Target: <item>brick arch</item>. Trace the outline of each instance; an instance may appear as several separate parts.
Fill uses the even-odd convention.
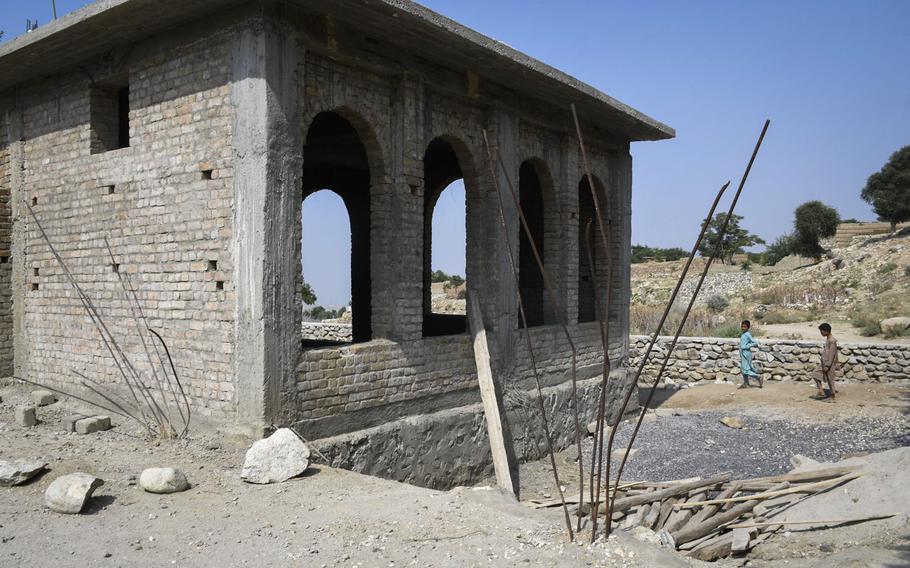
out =
[[[353,342],[369,341],[372,337],[373,292],[372,271],[373,223],[372,215],[377,191],[377,181],[383,177],[381,154],[373,132],[364,122],[349,111],[342,109],[323,111],[315,114],[307,124],[303,154],[302,199],[319,190],[328,189],[342,198],[349,216],[351,236],[351,304],[353,315]],[[303,235],[301,227],[297,235]],[[301,267],[305,272],[309,267]]]
[[[534,157],[524,160],[519,167],[519,201],[534,242],[546,270],[552,275],[558,248],[553,247],[558,244],[559,236],[558,230],[559,216],[553,180],[548,167],[542,159]],[[545,289],[544,280],[532,250],[531,243],[524,229],[519,225],[518,251],[519,279],[518,284],[529,327],[552,323],[555,319]]]
[[[462,333],[466,330],[466,318],[461,315],[432,314],[431,295],[432,250],[432,229],[433,213],[438,200],[444,190],[453,182],[459,179],[464,180],[466,199],[466,225],[470,227],[469,218],[475,202],[479,197],[479,186],[473,156],[469,147],[459,138],[449,135],[442,135],[433,138],[426,146],[423,157],[424,175],[423,200],[423,319],[422,328],[424,336],[448,335]],[[469,279],[472,271],[472,260],[467,252],[470,248],[466,242],[465,277]],[[470,240],[470,235],[466,233],[466,238]]]

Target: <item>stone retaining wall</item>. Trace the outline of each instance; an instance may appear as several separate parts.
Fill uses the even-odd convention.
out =
[[[694,383],[699,381],[740,380],[738,339],[682,337],[675,348],[664,376],[674,382]],[[910,380],[910,345],[841,343],[839,359],[844,366],[838,373],[838,379],[884,382]],[[769,380],[811,380],[820,358],[821,342],[788,340],[764,340],[758,338],[759,346],[753,350],[756,368]],[[644,377],[654,378],[672,339],[663,335],[653,350],[643,373]],[[632,336],[630,343],[630,367],[637,367],[647,346],[648,336]]]
[[[353,333],[353,329],[351,324],[315,322],[302,322],[301,331],[303,340],[328,341],[348,342],[352,341]]]

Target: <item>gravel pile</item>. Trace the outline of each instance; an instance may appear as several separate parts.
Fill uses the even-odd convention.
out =
[[[751,415],[739,415],[746,423],[742,430],[721,425],[720,419],[731,414],[717,411],[667,416],[643,423],[634,446],[639,451],[627,462],[623,475],[624,480],[668,480],[699,476],[706,477],[728,471],[735,477],[753,477],[780,474],[791,470],[790,456],[801,454],[822,462],[838,461],[847,453],[876,452],[910,445],[910,417],[845,418],[841,423],[816,424],[757,418]],[[626,422],[619,428],[613,448],[625,448],[634,425]],[[585,464],[590,464],[593,439],[589,437],[584,444]]]

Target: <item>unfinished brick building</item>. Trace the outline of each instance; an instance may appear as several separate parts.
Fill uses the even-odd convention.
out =
[[[505,217],[520,258],[519,284],[512,277],[481,133],[486,129],[520,191],[522,203],[578,345],[581,411],[585,419],[593,408],[601,350],[590,280],[579,235],[593,211],[568,106],[576,103],[611,231],[613,267],[611,329],[614,360],[624,364],[627,355],[631,197],[630,141],[670,139],[674,130],[546,65],[406,0],[254,0],[117,0],[96,3],[0,46],[0,376],[13,373],[63,388],[73,383],[73,370],[115,384],[120,377],[25,209],[29,202],[80,282],[115,328],[130,323],[114,270],[130,273],[149,321],[168,341],[201,426],[260,435],[274,425],[290,425],[321,446],[335,464],[423,484],[457,484],[488,471],[489,460],[471,345],[463,317],[432,314],[428,297],[432,210],[444,186],[460,177],[466,186],[466,279],[481,304],[516,457],[535,458],[542,452],[540,427],[530,402],[532,381],[523,335],[530,334],[538,352],[559,446],[570,441],[569,353],[507,195]],[[353,342],[337,345],[316,345],[301,338],[301,274],[319,269],[301,265],[301,236],[301,202],[312,192],[328,189],[342,197],[350,217]],[[529,328],[518,326],[516,284],[528,306]],[[617,364],[610,407],[628,372]],[[606,276],[605,252],[597,250],[595,270]],[[102,239],[108,238],[120,266],[112,266]]]

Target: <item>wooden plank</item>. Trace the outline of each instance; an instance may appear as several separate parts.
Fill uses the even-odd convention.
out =
[[[760,499],[753,499],[740,504],[728,510],[720,512],[705,520],[700,523],[695,523],[691,522],[683,527],[672,535],[677,545],[701,538],[715,530],[719,527],[728,523],[752,511],[757,504],[760,503]],[[786,486],[786,481],[780,487],[782,488]]]
[[[720,476],[706,480],[702,480],[683,483],[660,490],[652,491],[643,494],[616,500],[614,511],[620,511],[633,506],[659,501],[671,497],[675,497],[688,492],[691,490],[716,485],[729,480],[729,475],[725,474]]]
[[[674,508],[688,508],[700,506],[752,501],[753,500],[762,500],[797,493],[804,493],[808,490],[819,491],[833,487],[860,477],[860,473],[846,475],[833,479],[795,487],[790,487],[786,489],[744,496],[710,500],[698,502],[688,502],[675,505]]]
[[[797,521],[776,520],[766,522],[744,523],[730,525],[726,528],[737,529],[742,529],[762,527],[769,527],[781,525],[811,525],[815,524],[822,525],[853,523],[864,522],[876,520],[881,520],[893,517],[897,514],[883,514],[872,516],[836,519],[805,520]]]
[[[838,467],[833,467],[779,475],[742,480],[736,480],[744,485],[762,483],[774,483],[789,482],[793,483],[828,479],[845,475],[853,472],[860,468],[857,466],[840,466]]]
[[[514,495],[515,491],[513,485],[506,451],[501,419],[490,362],[489,347],[480,309],[476,298],[469,292],[467,296],[467,303],[469,310],[469,315],[468,319],[473,341],[473,350],[492,454],[494,469],[498,485],[503,489]]]

